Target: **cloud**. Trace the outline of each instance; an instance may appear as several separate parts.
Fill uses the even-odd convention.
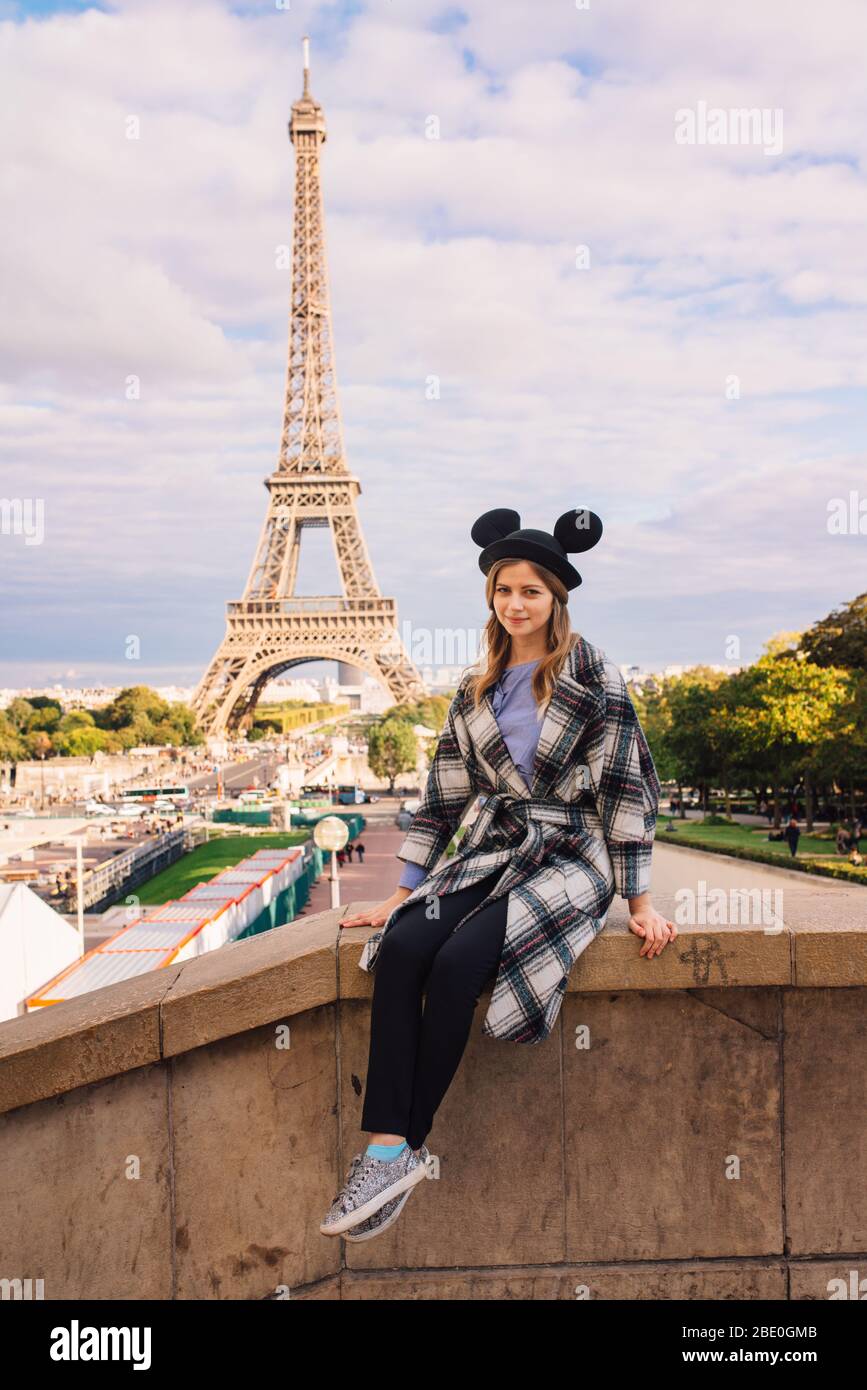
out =
[[[359,511],[378,582],[416,626],[453,628],[486,620],[470,522],[491,505],[516,505],[528,525],[549,526],[568,505],[590,505],[606,519],[606,536],[573,603],[601,625],[586,634],[625,661],[716,660],[719,626],[741,621],[753,656],[771,631],[805,624],[858,590],[861,551],[824,531],[826,498],[862,485],[865,363],[865,106],[857,3],[729,5],[718,11],[675,0],[661,12],[611,0],[604,6],[440,5],[272,6],[128,0],[112,9],[29,17],[22,6],[0,28],[7,110],[0,180],[14,211],[1,242],[0,416],[5,496],[44,498],[47,530],[41,547],[0,534],[4,645],[17,662],[116,661],[123,632],[147,629],[152,661],[204,666],[223,631],[223,602],[241,595],[267,504],[262,481],[277,464],[284,396],[294,155],[285,126],[301,87],[300,35],[312,34],[312,90],[324,106],[329,134],[321,156],[337,373],[348,467],[363,482]],[[749,145],[677,145],[675,111],[702,102],[727,109],[782,108],[785,136],[780,156]],[[304,533],[304,577],[313,591],[338,591],[333,555]]]

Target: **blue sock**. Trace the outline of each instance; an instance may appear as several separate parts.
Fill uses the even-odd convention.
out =
[[[394,1145],[371,1144],[366,1148],[366,1153],[381,1160],[387,1161],[391,1161],[397,1157],[403,1150],[406,1146],[406,1140]]]

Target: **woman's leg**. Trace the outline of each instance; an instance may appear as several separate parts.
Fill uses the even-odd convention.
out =
[[[492,881],[490,876],[463,889],[438,896],[438,915],[427,918],[428,904],[424,898],[409,906],[384,935],[373,974],[374,979],[368,1064],[361,1130],[374,1134],[390,1136],[378,1142],[396,1142],[393,1136],[406,1137],[410,1121],[416,1057],[422,1021],[422,993],[435,958],[458,920],[486,897]]]
[[[502,950],[507,924],[508,894],[504,895],[483,908],[447,940],[436,954],[426,988],[424,1013],[417,1052],[407,1140],[416,1151],[425,1140],[432,1126],[434,1115],[456,1072],[466,1046],[476,1007],[483,988],[495,976]]]

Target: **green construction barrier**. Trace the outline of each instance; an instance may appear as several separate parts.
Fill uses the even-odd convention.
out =
[[[242,811],[227,808],[215,811],[212,818],[216,822],[248,825],[271,826],[271,809],[260,810]]]
[[[326,816],[335,815],[346,823],[349,829],[350,840],[356,838],[366,826],[365,818],[357,812],[350,812],[340,813],[333,808],[329,808],[319,812],[301,815],[293,810],[291,820],[292,828],[314,826]]]

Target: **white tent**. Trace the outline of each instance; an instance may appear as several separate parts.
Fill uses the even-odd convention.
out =
[[[24,883],[8,884],[0,883],[0,1021],[27,1013],[24,1001],[43,984],[81,958],[84,952],[83,941],[76,927],[47,904]]]

